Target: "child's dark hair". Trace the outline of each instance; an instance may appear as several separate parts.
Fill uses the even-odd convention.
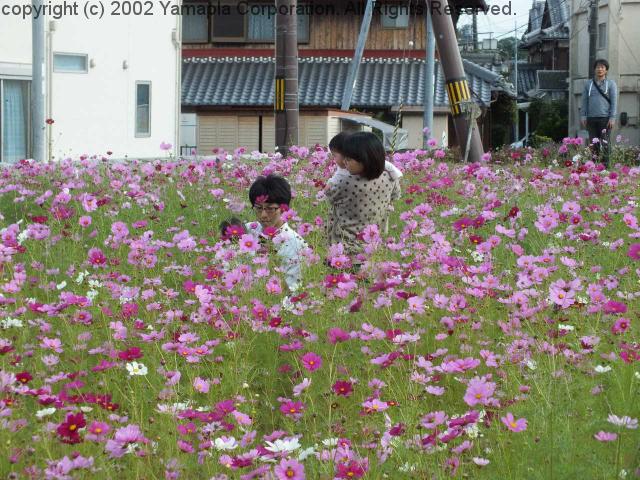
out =
[[[348,132],[341,132],[332,138],[329,143],[329,147],[330,151],[338,153],[344,155],[344,147],[347,141],[351,134]]]
[[[608,72],[609,68],[609,64],[607,60],[605,59],[600,58],[595,60],[593,66],[594,71],[595,69],[598,65],[603,65]]]
[[[271,174],[266,177],[262,176],[258,177],[249,189],[249,198],[253,207],[256,203],[274,203],[280,205],[289,205],[291,201],[291,189],[289,183],[282,177]]]
[[[384,172],[385,164],[385,151],[381,142],[376,135],[370,132],[359,132],[349,135],[348,140],[344,145],[344,150],[342,153],[345,157],[350,158],[363,165],[364,169],[361,175],[370,180],[378,178]]]

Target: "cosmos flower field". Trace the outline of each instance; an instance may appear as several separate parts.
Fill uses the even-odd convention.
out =
[[[91,156],[42,165],[26,161],[0,170],[0,477],[5,478],[283,479],[432,478],[503,479],[640,478],[640,350],[639,337],[640,283],[639,166],[619,164],[607,171],[597,164],[568,161],[581,147],[569,139],[557,151],[529,151],[509,161],[465,165],[448,162],[440,150],[397,153],[391,159],[404,173],[401,199],[395,203],[388,234],[370,226],[362,234],[368,256],[363,275],[354,275],[339,245],[327,246],[322,233],[327,207],[321,190],[335,168],[325,149],[294,148],[289,158],[237,152],[200,159],[118,163]],[[283,216],[311,247],[304,253],[303,288],[283,303],[286,287],[273,252],[277,238],[256,239],[245,233],[222,241],[218,225],[232,216],[254,221],[247,197],[248,186],[259,174],[279,173],[291,182],[295,198]]]

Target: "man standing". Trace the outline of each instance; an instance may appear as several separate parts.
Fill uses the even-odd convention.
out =
[[[601,152],[604,165],[609,167],[610,140],[609,136],[614,125],[617,111],[618,95],[617,87],[614,81],[606,78],[609,67],[607,60],[597,59],[594,63],[594,78],[585,84],[582,95],[581,122],[583,127],[587,127],[593,150],[599,157]]]

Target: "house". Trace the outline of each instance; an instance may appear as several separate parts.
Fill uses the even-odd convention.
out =
[[[299,143],[303,145],[327,144],[332,136],[344,129],[354,128],[354,114],[366,115],[366,119],[383,120],[393,129],[402,128],[408,133],[408,148],[422,148],[425,47],[426,40],[423,12],[395,2],[379,1],[373,17],[349,112],[339,110],[347,74],[356,46],[364,9],[344,14],[348,2],[313,2],[314,10],[298,16],[299,50],[299,94],[300,116]],[[183,66],[182,79],[183,145],[185,153],[194,150],[204,155],[217,147],[231,150],[243,145],[250,150],[271,151],[275,148],[273,105],[274,77],[274,21],[260,7],[262,3],[250,1],[248,13],[197,12],[183,17]],[[464,66],[474,98],[485,114],[498,94],[510,92],[497,67],[481,65],[465,60]],[[442,71],[436,62],[435,74],[434,139],[455,140]],[[488,119],[480,128],[488,131]]]
[[[55,159],[97,154],[107,156],[111,151],[111,158],[145,158],[159,156],[161,141],[177,145],[179,130],[179,74],[181,55],[179,44],[181,17],[155,15],[118,16],[106,14],[102,19],[88,20],[82,16],[69,13],[58,18],[46,17],[46,68],[49,78],[45,98],[47,124],[46,157]],[[32,156],[30,105],[30,86],[32,75],[32,22],[30,17],[0,15],[0,133],[0,162],[12,162]]]
[[[536,127],[538,119],[530,119],[528,109],[532,100],[557,101],[568,100],[569,34],[569,7],[565,0],[534,0],[530,9],[527,27],[522,39],[518,41],[519,51],[526,50],[526,57],[517,61],[517,80],[514,61],[509,62],[511,84],[517,85],[517,106],[519,114],[519,128],[516,141],[527,135]]]
[[[637,51],[637,47],[640,43],[640,32],[637,22],[640,17],[640,4],[623,0],[610,8],[610,3],[600,1],[598,11],[597,42],[596,58],[606,58],[611,66],[607,76],[617,82],[619,93],[618,116],[614,133],[628,139],[630,143],[636,145],[640,144],[640,55]],[[580,117],[581,97],[584,83],[594,76],[589,60],[589,12],[588,5],[576,0],[571,0],[571,28],[572,34],[570,44],[571,59],[570,66],[569,125],[569,135],[581,134]]]

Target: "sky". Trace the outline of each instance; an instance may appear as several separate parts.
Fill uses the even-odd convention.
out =
[[[529,11],[534,0],[486,0],[488,7],[497,6],[501,9],[505,7],[511,6],[511,15],[506,15],[502,13],[495,15],[489,14],[485,16],[483,13],[478,15],[478,25],[479,39],[488,38],[504,38],[514,35],[514,30],[517,23],[519,37],[525,32],[527,27]],[[460,19],[458,25],[461,26],[467,23],[471,23],[471,16],[467,15],[463,15]]]

